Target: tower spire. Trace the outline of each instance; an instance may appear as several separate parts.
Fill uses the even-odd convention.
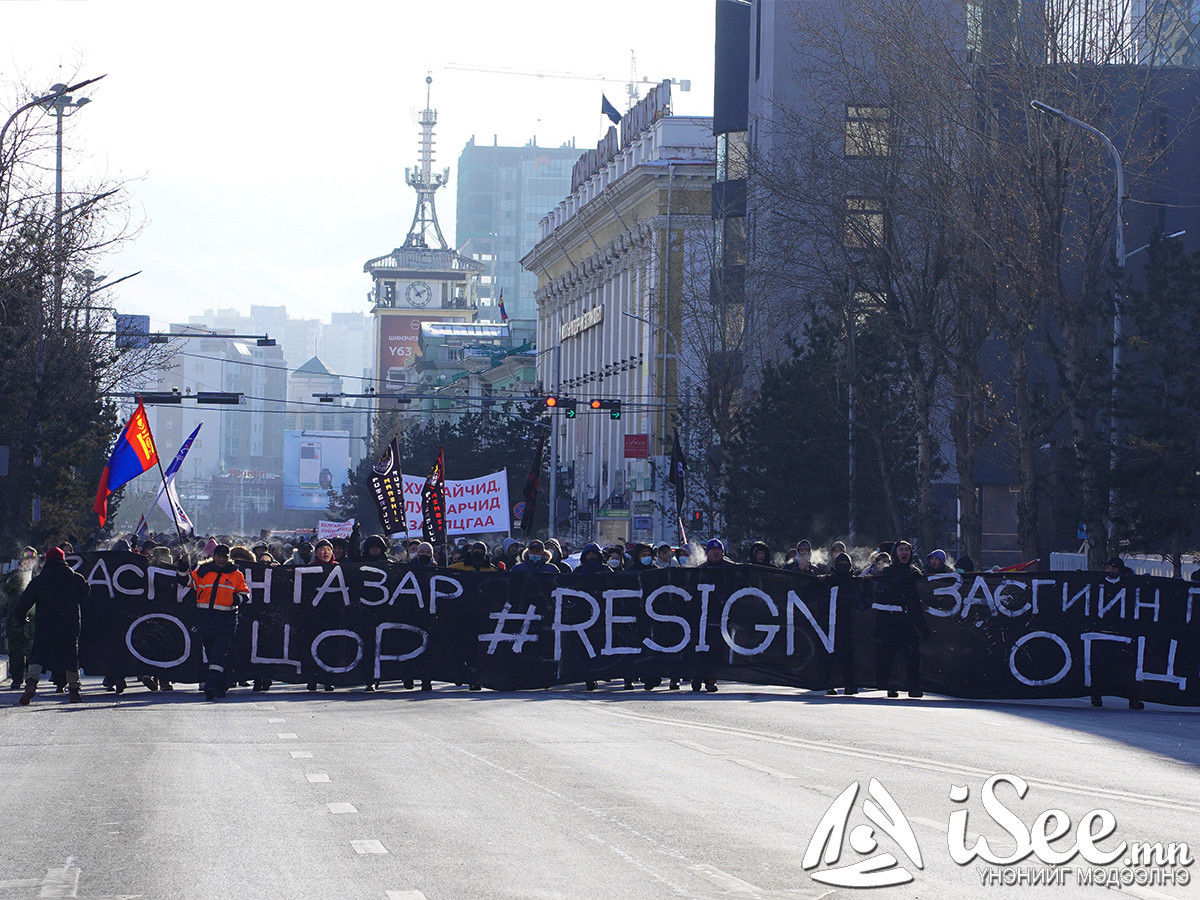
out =
[[[434,152],[433,128],[437,121],[437,111],[431,108],[430,100],[432,77],[427,75],[427,103],[420,115],[422,130],[419,142],[419,166],[405,169],[406,183],[417,192],[417,203],[414,217],[404,244],[404,248],[432,248],[449,249],[438,224],[435,205],[435,192],[449,181],[449,167],[439,174],[432,171]]]

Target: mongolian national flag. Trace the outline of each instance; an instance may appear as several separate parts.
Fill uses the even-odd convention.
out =
[[[504,306],[503,293],[502,289],[499,294],[498,307],[502,324],[508,322],[508,316]]]
[[[398,441],[398,437],[393,437],[386,452],[374,466],[368,480],[372,495],[378,508],[381,524],[387,534],[408,533],[404,492]]]
[[[526,536],[531,534],[535,515],[542,467],[545,439],[545,428],[539,437],[523,493],[525,504],[519,526]]]
[[[139,397],[138,406],[119,437],[109,461],[102,474],[94,505],[102,528],[107,518],[107,502],[109,495],[136,477],[158,464],[158,456],[143,403]]]
[[[680,444],[677,430],[674,434],[668,481],[675,487],[676,505],[677,510],[681,507],[684,496],[685,477],[684,473],[689,469]]]
[[[1034,569],[1039,562],[1041,558],[1036,558],[1024,562],[1003,567],[997,568],[993,571],[998,572],[1022,572]]]
[[[423,537],[436,547],[446,542],[446,516],[444,462],[444,449],[440,447],[438,456],[429,473],[422,491]]]

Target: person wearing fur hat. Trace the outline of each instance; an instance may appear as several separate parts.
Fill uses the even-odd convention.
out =
[[[550,561],[543,542],[535,539],[530,542],[523,555],[523,559],[511,569],[511,573],[552,574],[560,574],[559,567]]]
[[[16,617],[22,622],[36,604],[38,610],[38,624],[29,658],[24,691],[18,701],[21,706],[28,706],[33,698],[43,670],[49,668],[66,676],[70,703],[80,702],[79,651],[79,638],[81,623],[81,606],[90,590],[85,579],[67,566],[64,553],[59,547],[51,547],[45,554],[46,561],[41,573],[31,579],[18,602]]]

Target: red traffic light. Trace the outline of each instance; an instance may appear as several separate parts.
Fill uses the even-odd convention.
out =
[[[597,410],[602,408],[602,401],[598,399],[594,399],[590,401],[590,408]]]
[[[544,401],[547,408],[556,408],[559,402],[557,397],[553,396],[547,396]]]

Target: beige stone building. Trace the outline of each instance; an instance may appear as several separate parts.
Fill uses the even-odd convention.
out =
[[[561,405],[553,415],[557,494],[571,505],[553,531],[574,541],[671,540],[677,537],[673,494],[664,481],[682,388],[688,369],[683,307],[700,271],[706,292],[712,241],[711,190],[716,168],[711,119],[670,115],[670,84],[665,81],[630,111],[596,148],[581,156],[573,172],[571,193],[541,220],[538,242],[521,264],[537,276],[539,374],[546,393],[577,402],[577,416],[568,419]],[[595,399],[620,401],[620,418],[610,409],[592,410],[588,404]]]

